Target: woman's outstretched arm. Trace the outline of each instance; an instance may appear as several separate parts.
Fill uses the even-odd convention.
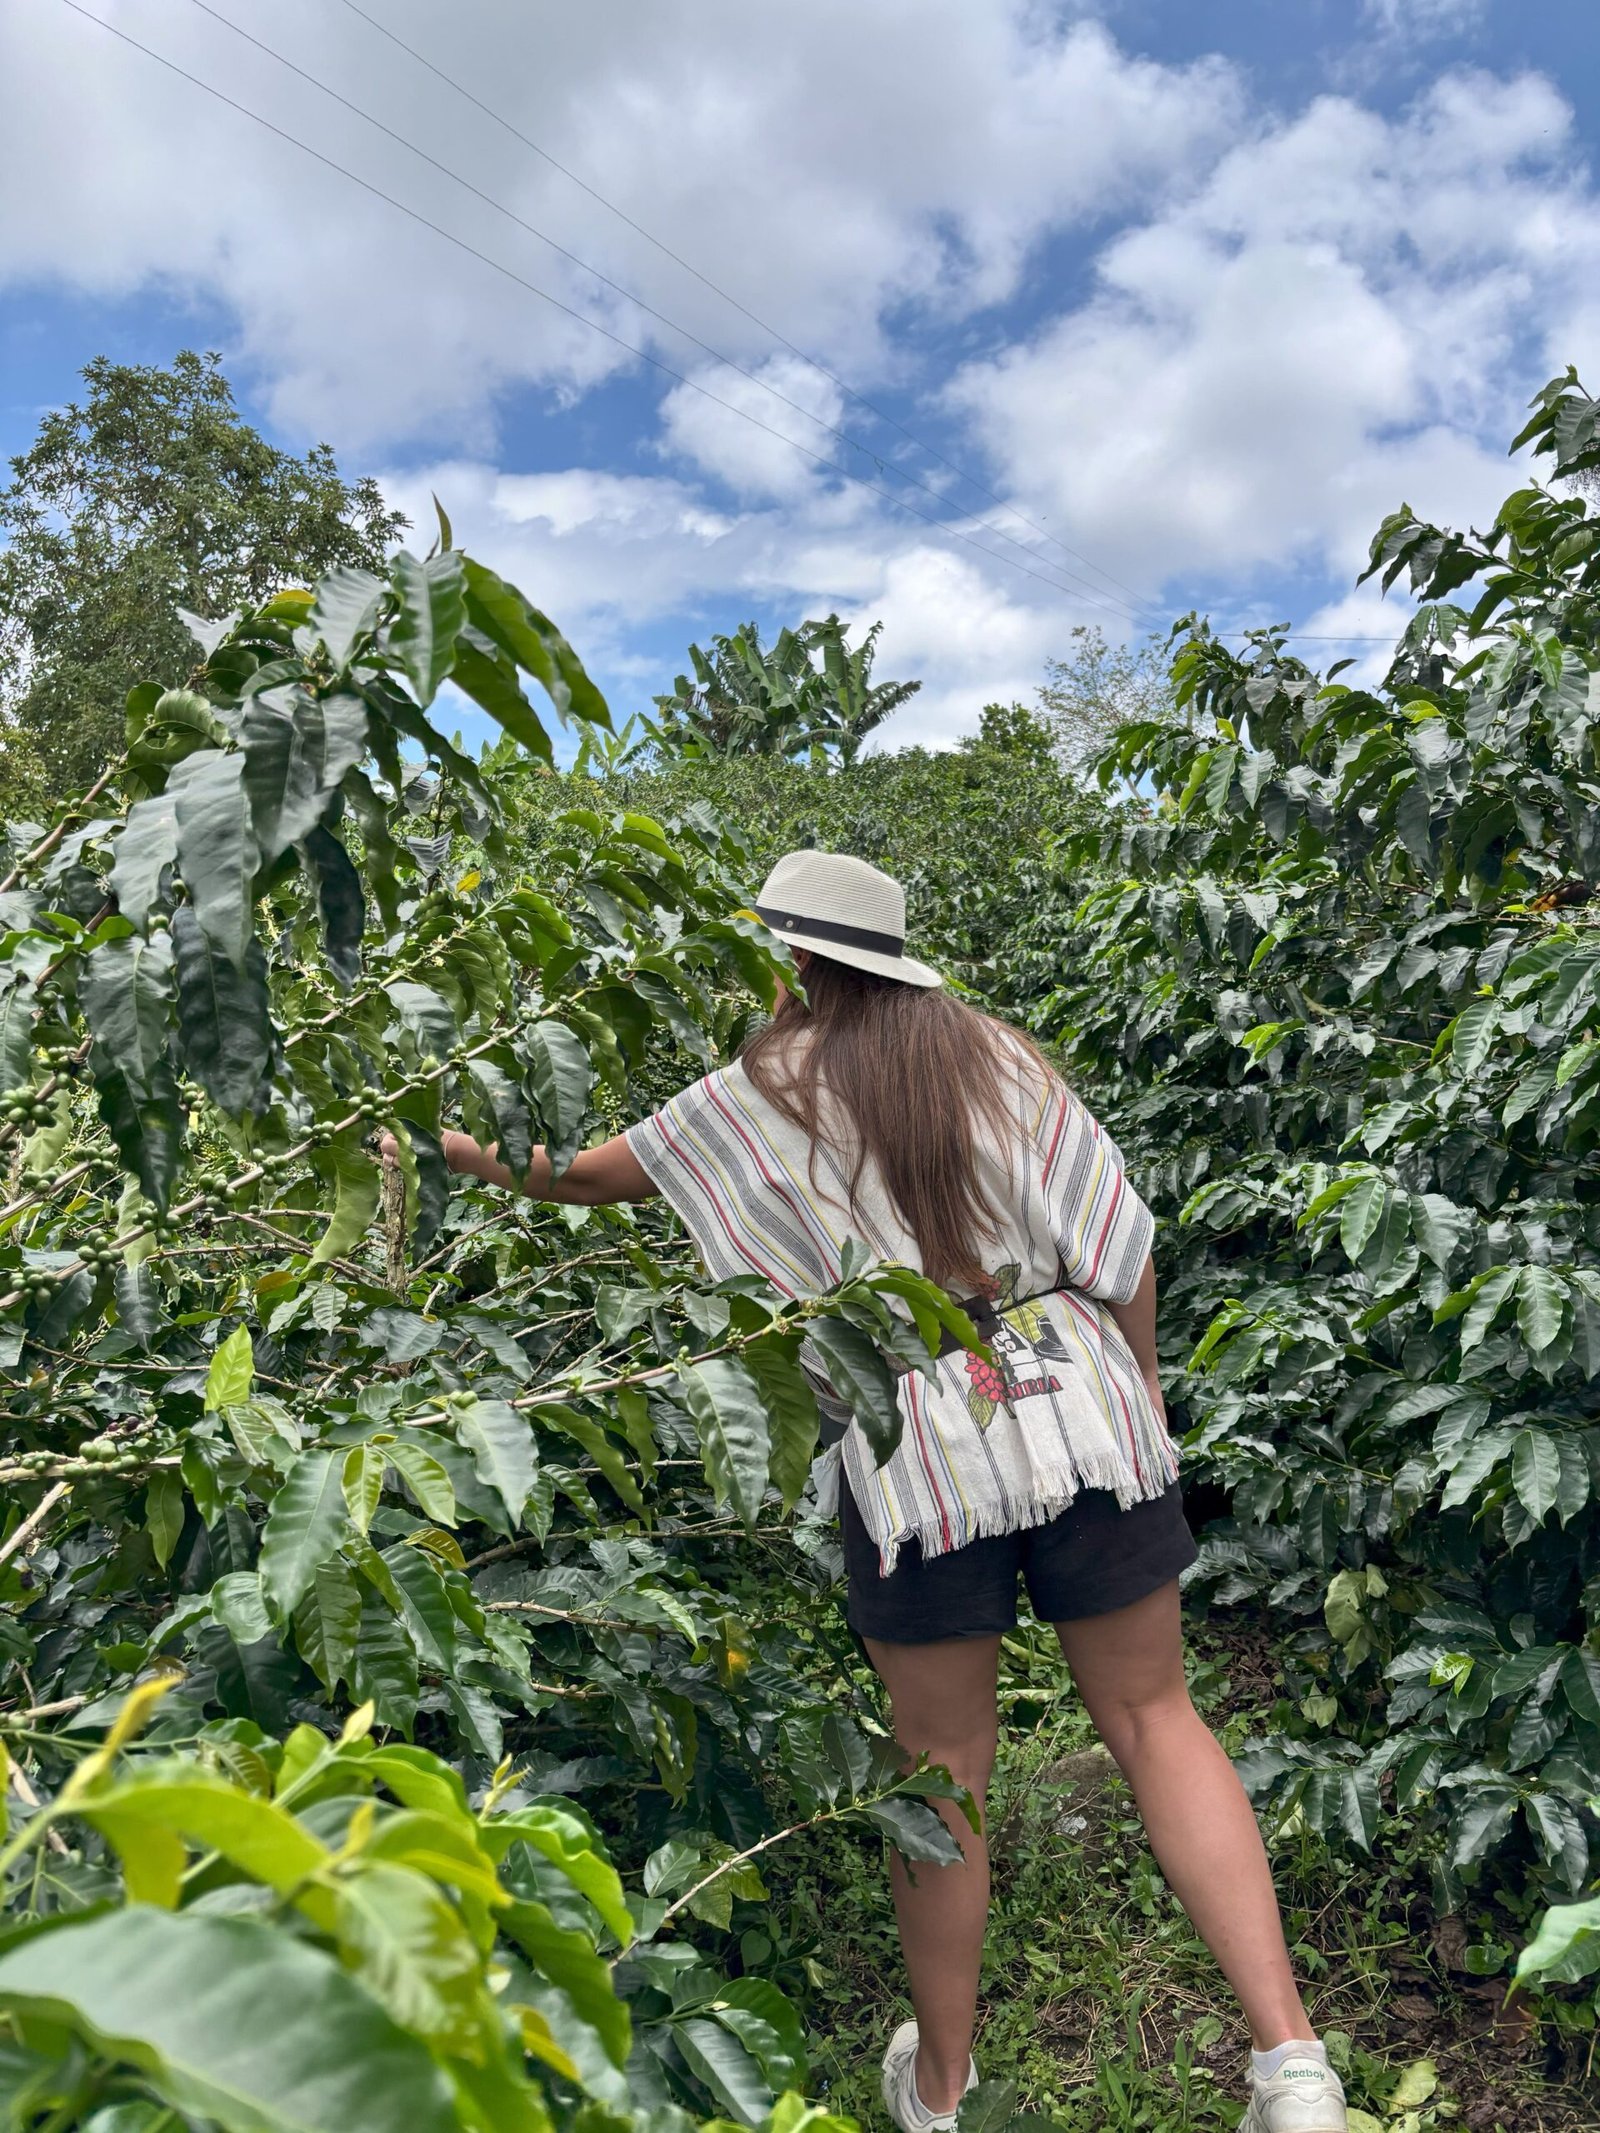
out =
[[[532,1198],[570,1204],[599,1205],[654,1197],[658,1190],[622,1135],[597,1147],[580,1151],[560,1177],[554,1180],[544,1146],[535,1146],[527,1173],[520,1182],[498,1158],[498,1147],[482,1148],[470,1134],[447,1130],[442,1137],[446,1164],[455,1173],[475,1176],[487,1183],[523,1192]],[[394,1159],[393,1137],[385,1134],[383,1149],[385,1161]]]

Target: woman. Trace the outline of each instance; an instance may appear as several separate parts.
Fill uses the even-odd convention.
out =
[[[924,1751],[983,1802],[997,1745],[996,1688],[1000,1637],[1015,1624],[1019,1572],[1039,1618],[1051,1622],[1092,1719],[1131,1787],[1161,1869],[1239,1997],[1253,2033],[1247,2133],[1344,2133],[1344,2097],[1295,1989],[1260,1831],[1232,1766],[1189,1702],[1184,1675],[1177,1576],[1196,1554],[1181,1510],[1157,1370],[1150,1214],[1124,1177],[1119,1153],[1026,1040],[944,994],[937,972],[905,955],[902,889],[861,860],[806,850],[778,862],[756,910],[793,951],[807,998],[790,995],[736,1063],[688,1089],[621,1137],[580,1154],[557,1181],[540,1149],[521,1187],[535,1197],[592,1205],[666,1194],[716,1278],[754,1271],[785,1295],[815,1293],[837,1281],[845,1238],[919,1269],[972,1304],[995,1361],[959,1349],[901,1380],[902,1444],[880,1470],[855,1423],[844,1429],[842,1515],[850,1621],[890,1695],[896,1739],[910,1756]],[[976,2072],[970,2055],[989,1888],[986,1844],[949,1808],[966,1863],[891,1874],[915,2017],[896,2032],[884,2061],[884,2103],[904,2133],[948,2127]],[[465,1134],[446,1138],[451,1167],[509,1187],[512,1174]],[[845,1416],[822,1386],[824,1415]]]

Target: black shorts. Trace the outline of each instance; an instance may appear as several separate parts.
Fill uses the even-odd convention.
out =
[[[1022,1573],[1036,1617],[1052,1623],[1108,1613],[1131,1604],[1175,1579],[1197,1556],[1176,1482],[1160,1497],[1122,1510],[1111,1491],[1084,1489],[1070,1506],[1037,1528],[977,1539],[950,1553],[924,1561],[919,1542],[907,1541],[890,1576],[880,1576],[877,1553],[846,1480],[841,1476],[841,1523],[847,1579],[847,1620],[857,1636],[892,1643],[919,1643],[1006,1633],[1017,1623],[1017,1578]]]

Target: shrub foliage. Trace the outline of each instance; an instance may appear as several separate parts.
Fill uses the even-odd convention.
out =
[[[1579,501],[1531,485],[1510,496],[1487,536],[1456,534],[1397,511],[1378,532],[1369,569],[1421,597],[1381,686],[1312,674],[1270,630],[1237,656],[1195,621],[1178,633],[1174,716],[1126,727],[1103,765],[1132,789],[1118,821],[1071,855],[1101,875],[1071,926],[1048,914],[1029,947],[1036,968],[1058,952],[1067,974],[1035,1010],[1137,1156],[1164,1223],[1165,1336],[1195,1473],[1225,1486],[1232,1510],[1206,1537],[1197,1579],[1219,1601],[1258,1600],[1285,1629],[1292,1696],[1278,1731],[1245,1758],[1245,1773],[1279,1829],[1333,1831],[1367,1847],[1388,1816],[1412,1818],[1427,1836],[1440,1908],[1459,1909],[1466,1886],[1497,1887],[1516,1903],[1578,1892],[1593,1874],[1600,1764],[1600,1270],[1600,1179],[1600,942],[1592,918],[1600,844],[1600,526]],[[1547,388],[1523,437],[1567,476],[1600,460],[1600,410],[1571,376]]]
[[[732,1051],[789,966],[744,905],[773,846],[816,836],[907,872],[927,941],[980,996],[1033,1020],[1116,1131],[1159,1211],[1173,1419],[1216,1502],[1197,1586],[1282,1624],[1287,1697],[1243,1767],[1274,1828],[1366,1847],[1404,1826],[1433,1867],[1437,1903],[1552,1904],[1523,1961],[1526,1979],[1580,1977],[1600,1947],[1591,1883],[1600,1777],[1600,1228],[1600,951],[1589,920],[1600,845],[1600,525],[1577,500],[1525,487],[1481,538],[1393,516],[1371,565],[1421,598],[1381,685],[1315,675],[1269,630],[1236,656],[1195,619],[1179,630],[1170,710],[1120,726],[1102,765],[1107,801],[1077,791],[1026,714],[994,714],[970,748],[887,763],[699,762],[560,779],[546,719],[572,725],[585,763],[623,763],[603,701],[555,625],[449,539],[381,575],[349,567],[207,630],[187,686],[133,689],[124,754],[57,819],[10,826],[0,858],[0,1502],[0,1719],[11,1822],[0,1842],[0,2089],[17,2124],[153,2133],[177,2115],[250,2133],[329,2125],[676,2133],[707,2117],[832,2133],[803,2093],[802,1939],[764,1931],[762,1863],[794,1831],[836,1821],[924,1861],[953,1858],[941,1773],[909,1770],[839,1685],[829,1536],[802,1508],[818,1427],[805,1350],[812,1328],[879,1449],[894,1441],[894,1376],[966,1322],[917,1276],[855,1260],[837,1291],[796,1306],[745,1280],[708,1287],[668,1213],[521,1203],[451,1178],[441,1152],[447,1116],[521,1161],[541,1141],[558,1164]],[[1600,464],[1600,409],[1570,376],[1542,394],[1526,437],[1565,476]],[[505,738],[471,761],[438,724],[446,680],[494,717]]]
[[[606,729],[606,707],[561,633],[515,589],[448,543],[426,558],[398,555],[387,578],[347,567],[208,632],[194,686],[132,692],[126,754],[59,820],[12,831],[0,884],[0,1133],[13,1169],[0,1223],[5,1738],[17,1821],[0,1855],[12,1908],[0,1949],[1,2087],[16,2121],[154,2127],[178,2113],[232,2127],[675,2126],[718,2112],[754,2123],[806,2079],[799,2020],[773,1982],[724,1974],[735,1905],[761,1899],[760,1856],[782,1829],[843,1817],[925,1859],[955,1856],[930,1796],[958,1797],[811,1686],[807,1558],[756,1593],[728,1540],[781,1523],[806,1484],[818,1417],[799,1351],[820,1318],[866,1422],[886,1445],[894,1432],[893,1368],[925,1362],[952,1308],[912,1274],[857,1265],[835,1293],[797,1308],[745,1281],[707,1291],[661,1213],[545,1207],[455,1187],[440,1152],[447,1112],[521,1165],[539,1140],[562,1168],[583,1142],[731,1048],[784,969],[710,832],[577,808],[543,820],[536,880],[500,796],[511,757],[552,760],[532,688],[579,729]],[[446,676],[499,720],[507,741],[478,764],[433,722]]]

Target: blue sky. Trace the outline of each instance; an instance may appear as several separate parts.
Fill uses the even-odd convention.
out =
[[[510,0],[362,0],[368,12],[510,124],[473,107],[343,0],[83,0],[83,6],[510,270],[488,265],[53,0],[0,19],[0,452],[19,451],[92,354],[161,362],[183,345],[219,347],[247,412],[285,445],[325,438],[418,518],[437,489],[463,543],[515,576],[568,630],[624,714],[669,684],[690,638],[754,615],[770,627],[830,610],[885,622],[881,671],[925,683],[885,739],[949,742],[995,697],[1028,696],[1080,624],[1134,636],[1197,604],[1226,626],[1287,618],[1324,660],[1395,624],[1395,608],[1352,584],[1377,518],[1401,499],[1446,520],[1485,519],[1514,480],[1503,451],[1528,394],[1567,361],[1600,374],[1600,10],[1585,0],[1531,7],[1506,0],[1123,0],[1056,8],[1030,0],[809,0],[803,9],[752,9],[742,0],[614,0],[603,8],[533,11]],[[508,130],[522,132],[706,277],[698,280]],[[510,279],[532,281],[667,368],[652,367]],[[885,495],[846,480],[794,445],[861,475]],[[533,229],[611,278],[608,289]]]

